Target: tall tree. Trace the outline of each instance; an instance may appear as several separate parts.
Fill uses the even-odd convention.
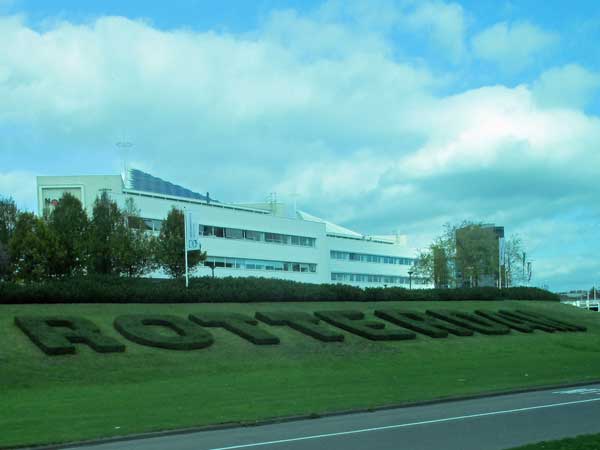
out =
[[[10,262],[16,279],[26,281],[37,281],[51,276],[56,275],[57,260],[60,251],[57,239],[45,222],[31,213],[18,213],[16,224],[9,246]]]
[[[112,243],[114,267],[117,273],[131,277],[135,277],[142,276],[157,268],[155,255],[156,251],[156,238],[149,232],[147,232],[143,219],[139,215],[139,210],[135,205],[133,198],[128,198],[125,203],[125,207],[122,212],[123,219],[116,229],[112,237]]]
[[[473,287],[477,287],[484,276],[492,277],[496,280],[498,275],[499,265],[499,254],[498,239],[494,232],[493,228],[485,227],[481,224],[475,224],[471,223],[460,227],[455,230],[456,242],[456,248],[455,261],[457,272],[461,275],[463,285],[467,285]]]
[[[8,244],[16,225],[18,210],[16,205],[13,199],[9,197],[8,198],[0,197],[0,242],[4,244]]]
[[[10,274],[10,270],[8,245],[15,229],[18,211],[16,204],[12,198],[8,198],[0,197],[0,279],[6,279]]]
[[[72,275],[81,271],[84,267],[86,252],[86,241],[88,224],[88,218],[79,199],[69,193],[64,193],[56,206],[49,215],[48,222],[50,229],[56,237],[60,250],[60,257],[57,262],[57,273],[60,275]]]
[[[101,196],[95,200],[93,210],[91,222],[88,228],[87,238],[89,259],[88,260],[88,271],[101,274],[111,274],[115,273],[114,254],[112,247],[114,240],[114,235],[123,222],[123,216],[116,203],[112,201],[107,193],[103,192]]]
[[[180,278],[185,274],[184,223],[185,217],[182,211],[173,207],[162,226],[157,245],[157,262],[167,274],[174,278]],[[206,259],[206,252],[194,251],[188,253],[188,267],[191,272],[198,264]]]
[[[464,221],[459,224],[445,224],[443,233],[434,239],[433,243],[426,249],[420,252],[413,267],[416,274],[434,283],[435,287],[472,286],[478,286],[485,278],[489,285],[489,278],[497,279],[499,268],[499,259],[500,253],[498,238],[494,229],[479,223]],[[502,272],[503,286],[510,286],[523,280],[522,274],[527,272],[521,269],[527,266],[521,264],[523,252],[521,239],[517,236],[513,236],[505,239]]]

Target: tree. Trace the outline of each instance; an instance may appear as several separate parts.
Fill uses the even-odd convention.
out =
[[[122,212],[123,220],[120,222],[111,238],[114,258],[114,266],[115,272],[131,277],[142,276],[157,268],[155,253],[156,253],[156,238],[144,230],[145,228],[143,221],[139,216],[139,211],[136,207],[133,199],[127,198],[125,208]]]
[[[439,236],[424,250],[420,251],[413,265],[413,270],[416,276],[433,283],[435,288],[448,288],[456,285],[455,272],[456,236],[455,232],[458,226],[453,226],[448,223],[444,225],[444,232]]]
[[[483,277],[491,277],[496,281],[499,273],[499,249],[498,238],[493,228],[484,226],[478,223],[467,223],[455,229],[456,243],[455,262],[457,273],[461,280],[463,286],[478,287]]]
[[[445,224],[443,233],[434,239],[433,243],[426,249],[420,252],[413,266],[414,273],[434,283],[435,288],[458,286],[478,286],[483,282],[488,285],[496,283],[498,278],[500,250],[497,229],[478,223],[464,221],[459,224]],[[502,272],[502,286],[509,286],[522,281],[527,275],[526,266],[519,263],[523,261],[522,241],[517,235],[505,239]]]
[[[0,280],[8,278],[10,274],[10,262],[8,250],[8,246],[0,241]]]
[[[173,207],[162,226],[157,246],[157,262],[167,274],[174,278],[181,278],[185,273],[184,226],[184,213],[180,210]],[[206,252],[195,251],[188,253],[188,267],[191,272],[198,264],[206,259]]]
[[[48,220],[49,227],[57,239],[60,250],[60,256],[57,260],[56,272],[60,275],[65,275],[69,276],[79,272],[83,269],[86,257],[86,243],[87,231],[89,223],[88,218],[79,199],[69,193],[64,193],[56,206],[49,215]]]
[[[93,210],[91,223],[88,228],[87,238],[88,244],[88,271],[100,274],[115,274],[114,253],[112,246],[114,243],[114,235],[123,222],[123,216],[116,203],[112,201],[106,192],[103,192],[101,196],[95,200]]]
[[[0,243],[7,245],[11,237],[16,225],[18,210],[16,205],[13,199],[9,197],[9,198],[0,197]]]
[[[26,281],[37,281],[55,275],[57,265],[56,261],[59,250],[58,241],[45,222],[31,213],[18,213],[15,229],[9,244],[9,253],[10,261],[16,279]]]
[[[529,264],[527,260],[526,254],[523,250],[522,240],[517,234],[506,239],[505,241],[502,260],[503,286],[506,287],[525,284],[529,281],[530,276],[529,272],[530,268]]]

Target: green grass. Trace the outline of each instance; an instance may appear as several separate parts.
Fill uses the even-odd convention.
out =
[[[526,387],[600,379],[600,315],[551,302],[505,302],[499,303],[486,302],[322,303],[155,305],[131,304],[47,305],[0,305],[0,447],[62,442],[228,422],[249,422],[264,418],[378,406]],[[128,313],[163,313],[184,317],[193,312],[238,312],[253,315],[255,311],[350,309],[372,312],[376,307],[417,309],[438,308],[464,310],[526,308],[584,324],[589,328],[585,333],[545,333],[538,331],[530,335],[516,332],[503,336],[450,337],[446,339],[435,339],[420,335],[413,341],[372,342],[345,332],[345,343],[322,343],[286,327],[263,326],[281,339],[279,346],[256,346],[223,329],[210,328],[216,342],[207,349],[180,352],[139,346],[122,338],[111,325],[115,316]],[[98,354],[83,345],[77,345],[77,355],[45,356],[13,323],[14,315],[77,315],[93,320],[105,334],[115,337],[128,346],[123,354]]]
[[[512,450],[596,450],[600,449],[600,434],[596,434],[594,435],[587,435],[555,441],[543,442],[511,449]]]

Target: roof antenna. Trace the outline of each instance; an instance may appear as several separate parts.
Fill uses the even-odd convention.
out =
[[[126,141],[120,141],[115,144],[120,151],[122,160],[122,178],[125,185],[127,185],[129,176],[127,160],[127,154],[129,150],[133,147],[133,143]]]

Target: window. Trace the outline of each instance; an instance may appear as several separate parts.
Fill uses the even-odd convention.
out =
[[[244,235],[245,239],[250,240],[257,241],[261,241],[261,233],[256,231],[246,230],[244,230]]]
[[[226,237],[232,239],[243,239],[244,235],[243,230],[240,229],[226,228],[225,233],[226,231]]]

